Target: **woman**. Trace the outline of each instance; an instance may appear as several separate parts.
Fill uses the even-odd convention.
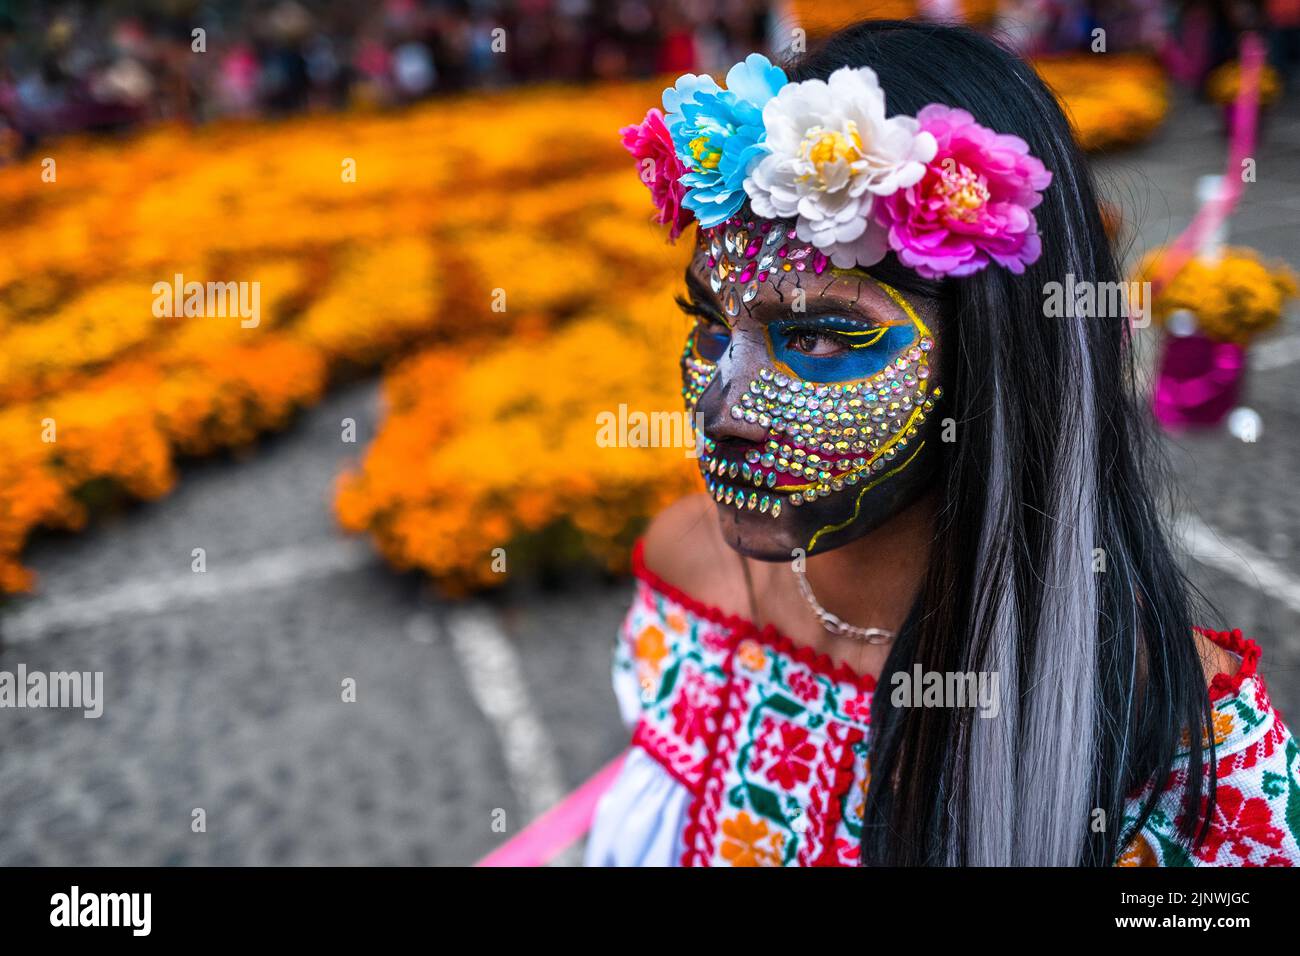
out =
[[[1300,849],[1285,809],[1300,800],[1300,751],[1268,703],[1252,641],[1193,629],[1189,591],[1157,517],[1144,422],[1133,401],[1127,316],[1048,311],[1050,283],[1118,281],[1090,176],[1056,100],[1023,62],[969,30],[880,20],[850,27],[781,71],[756,54],[731,70],[724,89],[706,77],[683,76],[642,124],[623,131],[671,236],[698,224],[680,306],[696,320],[683,353],[684,398],[702,428],[699,460],[707,491],[658,515],[636,550],[639,590],[616,649],[615,684],[635,744],[617,781],[601,801],[587,850],[595,865],[1293,865]]]

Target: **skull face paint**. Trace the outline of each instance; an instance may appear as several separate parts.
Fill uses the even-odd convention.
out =
[[[686,281],[691,298],[678,301],[696,320],[682,356],[683,394],[689,412],[702,416],[704,431],[699,462],[708,491],[718,504],[724,532],[734,548],[757,559],[788,560],[794,547],[813,553],[835,548],[874,529],[923,494],[933,480],[937,451],[926,447],[935,400],[941,395],[934,376],[936,306],[924,300],[914,304],[896,290],[862,272],[833,269],[816,250],[799,242],[787,224],[733,220],[713,230],[702,230]]]

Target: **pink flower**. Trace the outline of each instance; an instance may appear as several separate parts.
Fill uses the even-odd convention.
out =
[[[888,242],[902,262],[927,277],[964,276],[980,271],[992,260],[1018,274],[1040,257],[1042,247],[1032,209],[1042,201],[1041,191],[1050,184],[1052,176],[1039,159],[1029,155],[1027,143],[1017,137],[994,132],[976,123],[968,112],[933,103],[917,114],[921,129],[933,135],[939,147],[920,182],[877,200],[875,214],[888,231]]]
[[[673,142],[660,110],[651,108],[641,124],[623,127],[620,131],[624,148],[637,160],[642,180],[646,183],[658,213],[655,219],[657,223],[670,226],[669,239],[675,240],[694,216],[681,205],[687,189],[680,184],[680,178],[686,171],[676,154]]]

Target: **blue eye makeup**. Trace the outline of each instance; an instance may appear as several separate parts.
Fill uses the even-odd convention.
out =
[[[912,323],[900,325],[871,325],[844,317],[831,315],[778,321],[770,324],[767,329],[772,359],[804,382],[835,383],[865,379],[881,371],[900,353],[916,343],[918,332]]]
[[[709,362],[715,363],[719,361],[724,353],[730,340],[731,328],[713,312],[679,296],[676,300],[679,307],[686,314],[696,318],[696,324],[690,333],[690,347],[696,358]]]

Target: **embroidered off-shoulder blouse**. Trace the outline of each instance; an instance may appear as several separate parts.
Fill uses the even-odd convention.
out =
[[[870,704],[875,682],[791,642],[783,635],[699,603],[646,569],[640,543],[634,554],[637,591],[614,648],[613,680],[620,710],[632,733],[631,748],[617,779],[599,801],[586,852],[587,865],[860,866],[861,823],[869,777]],[[1216,804],[1207,841],[1193,853],[1174,838],[1187,753],[1164,785],[1156,810],[1116,864],[1123,866],[1290,866],[1300,863],[1300,748],[1273,708],[1258,670],[1259,648],[1239,632],[1201,632],[1241,660],[1235,675],[1216,675],[1210,686],[1218,779]],[[1123,823],[1128,829],[1149,791],[1131,796]]]

